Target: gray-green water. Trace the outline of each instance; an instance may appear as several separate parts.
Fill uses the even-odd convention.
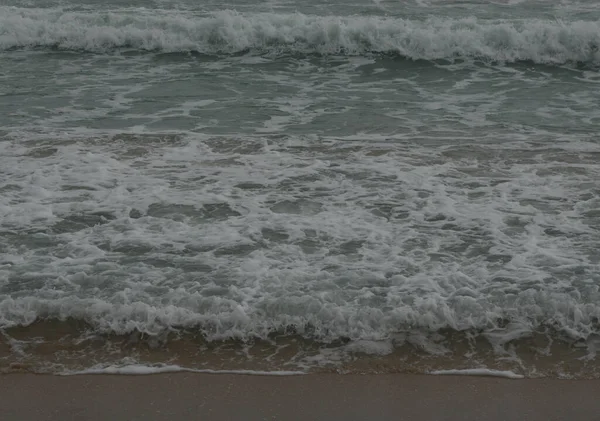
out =
[[[204,341],[269,339],[276,331],[348,351],[386,355],[407,342],[433,353],[460,349],[448,332],[485,340],[498,356],[514,358],[513,341],[558,340],[585,344],[587,358],[594,362],[599,320],[600,159],[600,9],[595,2],[441,2],[255,2],[217,3],[129,1],[43,3],[12,0],[0,8],[0,325],[8,351],[0,357],[12,361],[27,343],[15,332],[40,321],[83,323],[87,334],[164,336],[183,331],[197,332]],[[337,363],[331,347],[313,364]]]

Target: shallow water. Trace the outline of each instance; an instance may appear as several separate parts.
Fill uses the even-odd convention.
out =
[[[0,314],[2,367],[60,370],[116,363],[177,363],[187,367],[233,369],[288,369],[382,372],[484,367],[514,370],[527,375],[594,376],[600,313],[600,187],[599,180],[600,8],[592,1],[558,2],[243,2],[206,4],[140,1],[33,3],[20,0],[0,7]]]

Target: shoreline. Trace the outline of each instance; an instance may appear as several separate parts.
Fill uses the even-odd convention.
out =
[[[331,343],[322,342],[295,334],[278,334],[266,339],[255,338],[246,342],[240,339],[209,340],[198,332],[192,331],[156,337],[136,332],[120,335],[94,332],[93,327],[71,319],[66,321],[50,320],[39,321],[30,325],[6,329],[0,337],[0,372],[42,373],[106,371],[103,367],[140,366],[148,368],[159,366],[161,372],[186,370],[193,371],[229,371],[233,373],[241,371],[298,371],[312,373],[377,374],[421,374],[457,370],[478,370],[485,369],[512,373],[526,378],[549,377],[584,379],[600,378],[600,363],[592,354],[593,348],[578,345],[553,335],[539,333],[515,339],[504,345],[495,347],[482,333],[473,338],[471,332],[443,331],[430,332],[432,337],[421,342],[411,340],[409,332],[405,338],[376,341],[364,340],[350,340]],[[164,366],[176,367],[171,370]]]
[[[355,420],[378,419],[473,421],[527,420],[534,421],[558,420],[587,421],[600,420],[600,380],[530,379],[509,379],[497,377],[403,374],[360,375],[356,374],[309,374],[298,376],[276,376],[179,372],[142,375],[123,375],[99,374],[67,376],[13,373],[0,375],[0,410],[3,420],[137,420],[255,420],[270,419],[293,420]]]

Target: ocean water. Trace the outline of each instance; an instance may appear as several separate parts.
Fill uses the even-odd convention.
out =
[[[445,370],[510,370],[518,376],[600,377],[596,352],[600,345],[600,4],[596,1],[303,0],[298,1],[4,0],[0,8],[0,371],[56,372],[150,366],[210,370],[394,372]]]

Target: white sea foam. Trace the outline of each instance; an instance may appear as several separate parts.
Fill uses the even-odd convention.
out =
[[[176,365],[159,365],[155,366],[139,365],[135,365],[111,366],[97,367],[76,371],[70,371],[58,373],[65,376],[78,375],[106,374],[137,375],[145,375],[165,373],[187,372],[211,374],[229,374],[248,375],[271,376],[288,376],[303,375],[307,373],[300,371],[268,371],[246,370],[225,370],[195,369],[187,368]]]
[[[374,53],[390,53],[413,59],[475,59],[512,62],[524,60],[539,63],[582,62],[596,64],[600,63],[600,23],[596,21],[581,21],[561,22],[545,20],[494,20],[431,18],[423,21],[397,18],[322,16],[271,13],[243,14],[232,11],[223,11],[205,15],[146,11],[148,10],[78,13],[59,10],[4,8],[0,9],[0,49],[29,48],[49,48],[103,52],[121,48],[147,51],[182,52],[191,51],[206,54],[229,54],[247,51],[262,54],[331,54],[358,55]]]
[[[430,372],[430,374],[437,375],[458,375],[481,376],[485,376],[500,377],[512,379],[521,379],[525,377],[523,375],[517,374],[511,371],[496,370],[481,368],[479,369],[461,369],[439,370]]]
[[[39,319],[84,320],[100,332],[126,334],[135,331],[158,334],[181,328],[199,329],[209,339],[267,337],[270,332],[294,326],[298,334],[329,341],[344,337],[360,341],[385,340],[403,328],[430,332],[445,329],[481,331],[499,345],[550,324],[575,339],[592,336],[600,314],[594,282],[597,278],[595,213],[600,205],[592,190],[599,170],[592,160],[598,145],[569,143],[582,161],[571,175],[570,164],[554,163],[556,173],[547,174],[549,164],[509,162],[510,148],[493,144],[475,165],[468,160],[454,160],[452,153],[463,154],[461,147],[420,150],[416,145],[405,149],[401,143],[357,135],[344,140],[295,138],[275,148],[260,139],[201,138],[182,143],[149,145],[147,156],[117,158],[122,143],[72,144],[57,147],[56,153],[44,158],[32,157],[24,144],[3,142],[1,158],[6,184],[12,187],[0,199],[0,213],[4,232],[39,232],[2,238],[8,267],[0,271],[0,327],[27,326]],[[398,150],[385,155],[347,154],[346,147],[362,140],[367,151],[375,144]],[[389,346],[357,341],[348,351],[386,354]],[[236,157],[238,163],[229,163],[232,148],[248,148]],[[294,149],[300,145],[308,151],[305,156]],[[309,193],[296,189],[310,185]],[[129,217],[133,208],[140,217]]]
[[[77,13],[47,10],[0,8],[0,45],[5,49],[52,48],[104,52],[120,49],[229,53],[249,50],[253,54],[218,58],[111,54],[53,54],[5,51],[6,77],[0,85],[0,105],[3,109],[0,148],[0,328],[28,326],[40,319],[85,321],[97,332],[126,335],[138,331],[159,336],[184,328],[203,333],[208,340],[267,338],[276,330],[327,342],[343,340],[343,349],[313,358],[352,358],[357,354],[388,355],[401,340],[437,355],[448,351],[430,336],[445,329],[482,334],[500,351],[532,334],[555,329],[561,337],[588,340],[598,333],[600,244],[596,124],[599,119],[596,72],[526,66],[474,66],[470,63],[418,65],[375,57],[370,53],[392,53],[414,58],[483,58],[560,63],[570,60],[597,62],[598,22],[573,22],[434,18],[425,20],[220,12],[210,15],[139,10]],[[277,54],[300,53],[353,54],[357,57],[278,60]],[[22,79],[23,57],[32,67],[33,78]]]

